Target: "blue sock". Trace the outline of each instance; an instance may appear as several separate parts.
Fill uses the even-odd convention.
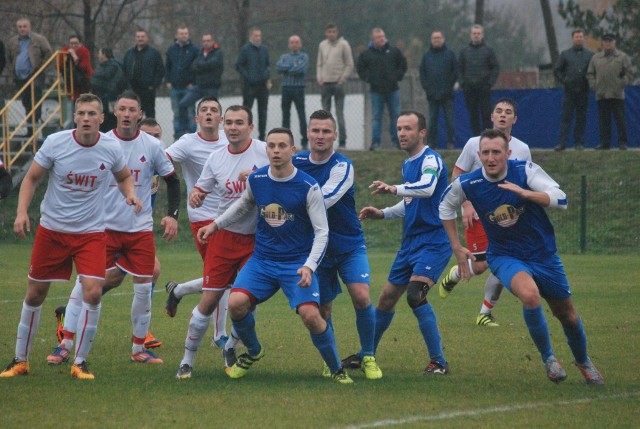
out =
[[[428,303],[413,309],[413,312],[418,321],[418,325],[426,344],[431,361],[439,363],[444,366],[446,365],[446,360],[443,353],[441,338],[438,327],[435,314],[432,306]]]
[[[551,346],[549,332],[547,322],[542,310],[542,304],[537,307],[532,309],[523,308],[523,314],[526,325],[533,340],[541,355],[543,362],[545,362],[553,353]]]
[[[333,330],[332,318],[330,315],[329,317],[326,321],[327,325],[331,327]]]
[[[153,298],[155,287],[155,282],[152,282],[151,285],[151,298]]]
[[[327,324],[327,328],[322,334],[316,334],[310,333],[311,339],[314,345],[319,351],[321,356],[329,368],[332,374],[341,368],[341,362],[339,358],[332,325]]]
[[[374,354],[375,317],[375,312],[373,307],[370,303],[369,306],[363,309],[355,309],[356,315],[356,324],[361,346],[361,354],[364,356],[373,356]]]
[[[376,352],[379,343],[384,333],[390,325],[394,316],[395,312],[384,312],[376,308],[375,311],[375,322],[373,351]],[[359,352],[361,358],[363,355],[362,351]]]
[[[564,331],[567,338],[567,342],[571,349],[576,363],[581,364],[585,364],[588,360],[586,334],[584,330],[581,317],[579,318],[576,326],[572,328],[563,326]]]
[[[255,319],[252,312],[249,312],[246,317],[238,321],[232,319],[232,323],[235,330],[247,349],[248,354],[251,356],[257,356],[260,352],[262,348],[257,337],[255,329]]]

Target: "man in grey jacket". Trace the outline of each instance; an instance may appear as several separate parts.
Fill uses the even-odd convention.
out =
[[[618,135],[618,145],[620,150],[625,150],[627,146],[627,137],[624,110],[624,89],[632,80],[632,71],[629,57],[623,52],[616,49],[616,35],[607,32],[602,38],[603,50],[593,56],[588,66],[587,77],[590,85],[595,92],[599,115],[600,145],[595,150],[606,150],[610,149],[611,131],[611,116],[615,118]]]
[[[564,96],[562,106],[559,141],[555,151],[563,151],[567,144],[572,117],[575,111],[574,143],[576,151],[583,148],[589,90],[589,84],[586,77],[588,65],[594,53],[584,47],[584,30],[575,28],[572,33],[572,47],[562,52],[554,68],[554,74],[558,80],[564,87]]]

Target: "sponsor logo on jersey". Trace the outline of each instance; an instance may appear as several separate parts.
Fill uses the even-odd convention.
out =
[[[266,223],[273,227],[278,227],[283,225],[287,221],[294,221],[294,215],[287,213],[285,209],[275,202],[266,206],[260,206],[260,216],[265,219]]]
[[[146,161],[146,159],[144,155],[140,158],[140,162],[145,163]]]
[[[507,204],[503,204],[496,209],[492,212],[486,214],[486,219],[490,222],[494,224],[504,227],[510,227],[516,224],[520,216],[524,211],[524,206],[520,208],[515,207]]]
[[[241,197],[241,195],[247,186],[246,181],[238,180],[228,180],[225,184],[225,188],[227,192],[224,198],[231,199],[236,199]]]

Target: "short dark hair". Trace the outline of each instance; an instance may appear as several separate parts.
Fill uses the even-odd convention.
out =
[[[507,97],[502,97],[495,102],[492,109],[492,112],[498,104],[503,103],[510,105],[513,108],[514,116],[517,116],[517,103],[514,99]]]
[[[116,105],[120,99],[128,99],[137,101],[139,109],[140,107],[141,109],[141,101],[138,95],[134,92],[130,90],[126,90],[117,96],[116,101]]]
[[[506,149],[508,150],[508,139],[506,135],[503,131],[496,129],[486,129],[481,133],[479,143],[480,145],[484,138],[485,139],[489,139],[500,138],[504,141]]]
[[[328,23],[327,25],[326,23],[325,30],[332,29],[336,29],[338,28],[336,24],[332,23]]]
[[[114,57],[114,55],[112,49],[107,47],[104,47],[99,50],[107,59],[113,59]]]
[[[420,112],[416,110],[404,110],[399,114],[399,118],[401,116],[408,116],[413,115],[417,117],[418,121],[418,130],[428,129],[427,128],[427,124],[425,116]]]
[[[149,117],[145,117],[145,118],[141,120],[138,124],[138,128],[139,128],[146,125],[146,126],[153,127],[160,126],[160,125],[155,118]]]
[[[243,111],[247,113],[248,117],[248,123],[249,125],[253,124],[253,115],[251,109],[248,108],[242,105],[231,105],[233,106],[229,106],[225,111],[225,116],[228,111]]]
[[[572,38],[575,35],[573,34],[579,33],[583,33],[583,34],[585,33],[584,29],[580,28],[575,28],[571,33]]]
[[[294,138],[294,137],[290,129],[288,128],[280,127],[279,127],[271,129],[267,134],[267,138],[269,135],[276,134],[287,134],[289,137],[291,145],[293,146],[295,145]]]
[[[75,101],[75,105],[77,108],[78,104],[83,103],[98,102],[100,109],[100,113],[102,113],[104,108],[102,100],[96,95],[92,93],[84,93],[79,95],[79,96]]]
[[[222,111],[222,107],[220,102],[217,98],[217,97],[212,96],[208,96],[201,99],[197,104],[196,109],[196,113],[198,112],[201,105],[205,102],[212,101],[217,103],[219,107],[220,111]]]
[[[336,121],[331,112],[322,109],[314,111],[310,116],[309,119],[309,124],[313,119],[320,120],[330,120],[333,124],[335,130],[336,127]]]

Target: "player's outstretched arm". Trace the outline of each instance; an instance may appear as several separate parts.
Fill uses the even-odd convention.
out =
[[[383,182],[379,181],[373,181],[369,187],[369,189],[374,189],[371,194],[373,195],[386,194],[396,194],[397,190],[396,186],[387,184]]]
[[[142,203],[136,195],[135,190],[133,179],[127,166],[125,166],[122,170],[113,174],[117,182],[119,190],[126,200],[125,199],[126,204],[134,206],[134,212],[139,213],[142,208]]]
[[[358,216],[360,220],[369,219],[382,219],[384,218],[384,214],[382,210],[375,207],[369,206],[362,208]]]
[[[31,165],[21,184],[18,200],[17,215],[14,224],[14,232],[21,238],[25,238],[26,233],[31,233],[28,209],[33,198],[37,186],[40,181],[48,171],[34,160]]]

